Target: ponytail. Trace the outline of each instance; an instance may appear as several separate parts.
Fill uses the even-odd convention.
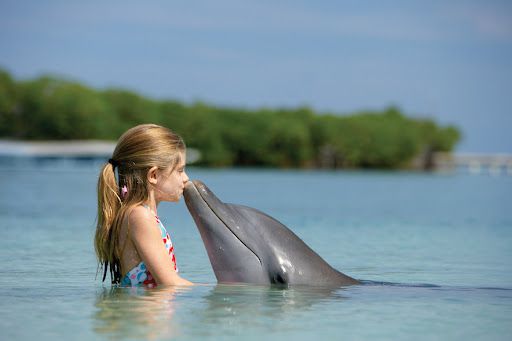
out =
[[[119,188],[116,181],[115,174],[115,167],[109,162],[103,166],[99,176],[97,188],[98,196],[98,210],[97,225],[95,237],[95,249],[99,262],[99,267],[103,267],[103,274],[102,281],[106,279],[107,269],[110,269],[110,273],[112,280],[112,285],[120,281],[120,271],[119,256],[116,251],[117,248],[112,246],[117,244],[115,240],[118,234],[115,233],[119,224],[115,224],[116,218],[121,207],[121,199],[119,195]]]

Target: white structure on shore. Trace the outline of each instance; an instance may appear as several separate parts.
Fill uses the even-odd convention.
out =
[[[0,140],[0,157],[30,157],[81,158],[110,158],[116,146],[116,142],[108,141],[86,140],[58,141],[20,141]],[[200,157],[200,153],[196,150],[192,148],[187,148],[187,163],[193,163],[198,161]]]
[[[472,174],[481,174],[500,175],[504,174],[508,175],[512,175],[512,154],[487,154],[465,153],[452,154],[450,153],[436,153],[434,157],[434,162],[437,169],[442,170],[462,169]]]

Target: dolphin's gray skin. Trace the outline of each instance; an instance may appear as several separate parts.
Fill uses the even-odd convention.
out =
[[[309,247],[287,227],[271,217],[253,208],[221,202],[201,181],[188,181],[185,187],[184,194],[186,204],[198,228],[202,238],[215,274],[219,283],[248,283],[268,285],[274,284],[320,286],[336,287],[356,284],[360,282],[334,269]]]

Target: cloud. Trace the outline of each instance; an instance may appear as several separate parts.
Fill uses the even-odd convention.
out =
[[[345,2],[336,3],[329,8],[306,2],[273,2],[220,0],[213,2],[208,1],[180,2],[94,2],[69,2],[51,1],[43,6],[37,2],[21,5],[11,5],[1,17],[3,29],[19,29],[37,31],[55,31],[55,27],[75,29],[80,31],[103,29],[107,31],[121,28],[140,29],[149,32],[201,32],[205,34],[221,34],[254,36],[277,35],[296,35],[347,38],[355,38],[419,42],[468,40],[471,35],[477,33],[482,39],[512,39],[512,12],[508,6],[490,2],[482,4],[470,2],[447,3],[443,2],[404,4],[398,1],[393,4],[381,3],[370,5],[349,5]],[[14,13],[17,19],[12,19]]]
[[[511,43],[512,37],[512,11],[500,11],[497,8],[483,7],[466,8],[461,11],[461,15],[471,23],[476,31],[484,37],[492,39],[507,40]]]

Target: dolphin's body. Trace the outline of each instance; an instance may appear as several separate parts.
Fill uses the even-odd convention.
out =
[[[278,221],[262,212],[252,208],[238,205],[223,203],[201,181],[192,181],[185,186],[184,195],[187,206],[198,228],[218,282],[223,283],[247,283],[268,285],[273,284],[318,286],[343,286],[356,284],[360,282],[334,269],[290,230]]]

